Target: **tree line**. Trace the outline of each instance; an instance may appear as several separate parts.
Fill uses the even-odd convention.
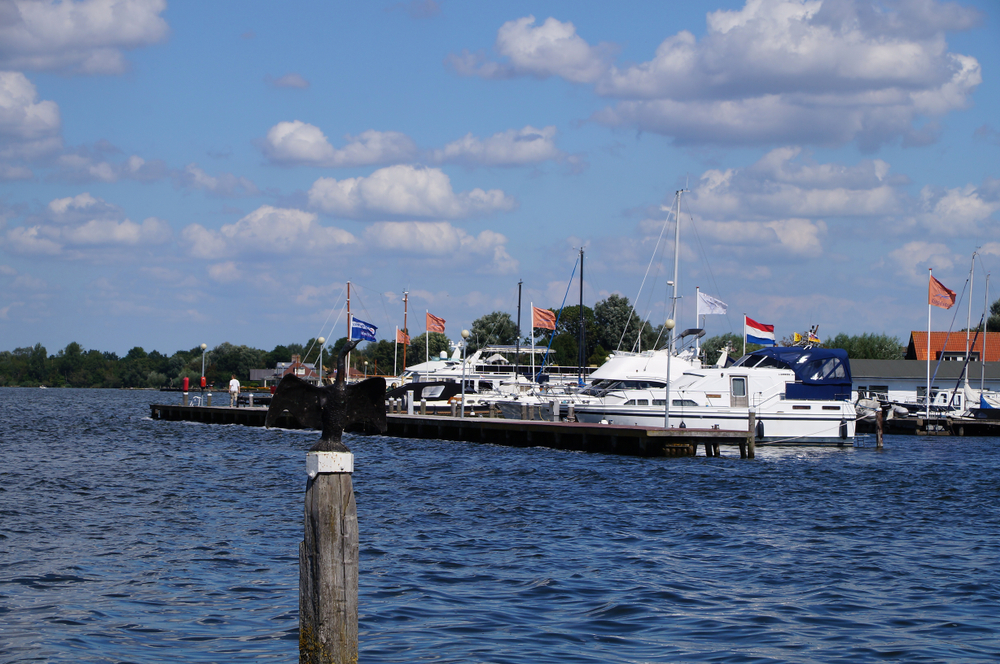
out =
[[[272,369],[298,354],[305,363],[318,363],[320,347],[314,338],[300,344],[277,345],[270,351],[225,342],[203,353],[200,346],[168,355],[134,346],[123,358],[112,352],[85,349],[75,341],[51,356],[42,344],[0,352],[0,386],[50,386],[124,388],[178,388],[187,377],[193,387],[199,385],[203,359],[208,384],[222,390],[232,374],[246,383],[252,369]],[[615,350],[640,351],[663,347],[669,338],[663,324],[654,325],[640,319],[625,296],[612,295],[591,307],[574,305],[558,310],[550,309],[557,317],[556,330],[532,328],[528,318],[527,332],[519,341],[517,323],[508,312],[494,311],[475,320],[470,327],[467,354],[489,345],[520,345],[550,348],[548,364],[576,367],[580,355],[579,334],[582,317],[584,335],[583,356],[586,366],[599,366]],[[845,349],[852,359],[902,359],[905,349],[898,339],[884,334],[845,335],[841,333],[823,342],[824,347]],[[403,370],[403,346],[387,340],[368,343],[351,353],[351,368],[369,375],[392,375]],[[411,366],[454,350],[450,337],[433,331],[413,337],[406,351],[406,366]],[[728,344],[736,357],[742,352],[742,336],[731,333],[705,339],[701,344],[704,362],[714,365],[722,349]],[[325,347],[323,362],[327,372],[334,368],[339,351],[348,340],[344,337]],[[1000,330],[1000,304],[998,300],[996,324]],[[760,347],[747,345],[747,353]],[[986,327],[992,330],[993,317]],[[790,338],[781,342],[789,346]]]

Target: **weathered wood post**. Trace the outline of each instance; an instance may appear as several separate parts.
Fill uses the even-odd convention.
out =
[[[209,407],[213,406],[212,405],[212,394],[213,393],[209,392],[206,397],[206,405]]]
[[[572,422],[576,422],[575,411],[575,404],[571,403],[568,406],[568,412],[567,421]]]
[[[520,404],[521,416],[521,420],[528,420],[528,405],[523,402]]]
[[[876,412],[876,448],[880,450],[883,446],[883,414],[880,407]]]
[[[332,385],[317,387],[291,374],[284,376],[276,389],[264,425],[273,427],[286,410],[306,427],[322,427],[321,439],[307,453],[307,478],[305,501],[304,538],[299,548],[300,577],[299,608],[300,627],[299,664],[356,664],[358,657],[358,523],[352,483],[353,455],[341,440],[344,426],[362,423],[364,430],[386,431],[385,380],[379,376],[356,384],[346,385],[346,356],[359,342],[352,339],[342,348],[338,361],[336,380]],[[412,414],[411,398],[407,410]]]
[[[747,458],[752,459],[756,458],[755,457],[756,420],[754,411],[750,410],[748,414],[747,450]]]
[[[299,642],[300,664],[339,664],[356,663],[358,656],[358,573],[359,539],[356,507],[352,484],[353,454],[349,452],[311,452],[307,454],[307,481],[305,499],[305,535],[299,553],[300,577],[299,600],[300,635]]]
[[[457,417],[457,403],[453,401],[450,404],[451,417]]]
[[[422,415],[426,415],[427,413],[427,402],[426,398],[421,398],[420,407],[420,414]]]

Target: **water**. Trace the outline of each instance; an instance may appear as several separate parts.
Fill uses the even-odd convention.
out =
[[[347,437],[356,457],[355,487],[360,528],[360,662],[589,663],[618,662],[974,662],[1000,659],[1000,449],[994,439],[887,438],[885,449],[758,449],[755,461],[741,461],[735,448],[723,459],[641,459],[436,441]],[[179,395],[120,391],[0,388],[0,662],[228,662],[297,660],[297,546],[301,538],[305,451],[318,434],[148,420],[148,403]]]

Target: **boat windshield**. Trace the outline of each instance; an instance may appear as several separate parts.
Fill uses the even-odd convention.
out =
[[[586,388],[580,391],[581,394],[593,396],[603,396],[612,391],[619,390],[641,390],[662,389],[666,386],[665,382],[650,380],[620,380],[607,379],[596,381]]]
[[[744,356],[735,362],[732,366],[739,366],[749,368],[775,368],[792,370],[792,367],[786,362],[771,356],[767,356],[750,354]]]

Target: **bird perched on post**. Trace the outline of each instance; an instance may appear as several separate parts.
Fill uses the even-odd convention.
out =
[[[284,376],[277,386],[266,416],[265,426],[272,427],[284,412],[291,414],[302,426],[322,429],[321,438],[309,451],[349,452],[341,440],[344,429],[354,424],[363,424],[366,429],[376,429],[383,434],[387,428],[384,402],[385,388],[385,378],[374,377],[355,384],[346,384],[346,355],[357,346],[360,340],[351,340],[341,349],[337,362],[336,380],[330,385],[318,387],[291,374]]]

